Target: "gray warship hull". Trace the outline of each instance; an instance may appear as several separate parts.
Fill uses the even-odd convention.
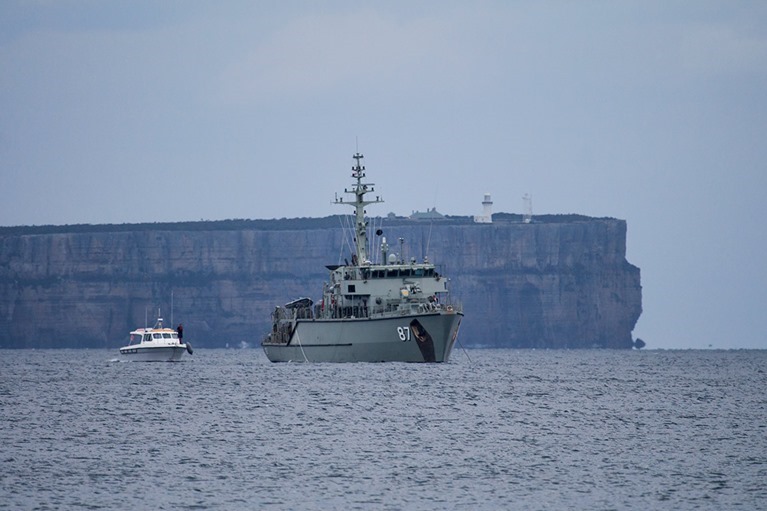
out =
[[[435,313],[379,318],[310,319],[299,319],[285,326],[291,330],[286,343],[273,343],[265,341],[262,346],[268,359],[274,362],[447,362],[455,343],[463,313],[444,310]]]
[[[329,280],[323,284],[322,297],[316,305],[308,296],[296,299],[272,311],[272,328],[261,343],[266,355],[271,362],[447,362],[456,340],[463,313],[461,305],[452,302],[449,297],[448,281],[424,255],[420,263],[413,257],[406,259],[403,254],[404,238],[399,238],[400,254],[392,253],[381,228],[374,231],[380,239],[381,262],[372,262],[367,253],[369,224],[365,217],[365,206],[384,201],[378,196],[371,200],[364,197],[375,190],[373,183],[365,182],[365,168],[361,164],[362,154],[356,153],[352,173],[355,183],[343,192],[354,196],[353,202],[336,197],[335,204],[354,206],[354,229],[352,234],[355,244],[350,263],[344,257],[344,264],[327,265]]]

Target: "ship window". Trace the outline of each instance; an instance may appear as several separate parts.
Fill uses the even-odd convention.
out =
[[[391,278],[394,277],[396,278],[398,275],[398,270],[394,269],[392,269],[387,271],[387,277]]]
[[[163,333],[163,338],[168,339],[172,338],[171,337],[170,333]]]
[[[414,275],[417,276],[423,276],[424,274],[424,270],[422,269],[415,269],[414,271]]]
[[[161,339],[161,334],[157,333],[155,333],[151,335],[154,337],[152,338],[157,339]]]
[[[354,285],[348,285],[348,293],[355,293],[356,291],[356,286]]]
[[[144,337],[144,341],[150,341],[151,339],[151,334],[145,334]]]
[[[177,333],[173,333],[171,334],[173,339],[177,339],[178,338],[178,334]]]

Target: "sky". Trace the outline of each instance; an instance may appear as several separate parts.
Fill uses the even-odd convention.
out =
[[[335,1],[2,0],[0,8],[0,225],[52,225],[310,217],[349,213],[331,204],[336,193],[351,184],[349,173],[356,150],[364,154],[368,176],[386,202],[369,213],[406,215],[433,207],[447,215],[480,215],[484,193],[492,193],[494,212],[523,213],[525,193],[532,196],[533,214],[578,214],[627,220],[627,260],[642,269],[643,313],[633,334],[655,349],[724,348],[766,348],[767,255],[767,1],[723,1]]]

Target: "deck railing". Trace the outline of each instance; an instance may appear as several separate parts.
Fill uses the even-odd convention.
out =
[[[456,302],[440,303],[418,302],[398,302],[390,304],[367,306],[336,306],[326,310],[320,305],[316,305],[312,308],[305,307],[301,308],[289,309],[282,307],[278,307],[273,314],[273,320],[319,319],[364,318],[375,318],[410,315],[444,311],[461,313],[463,311],[462,304]]]

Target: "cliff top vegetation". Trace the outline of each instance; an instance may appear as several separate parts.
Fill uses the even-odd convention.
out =
[[[212,231],[257,230],[275,231],[337,228],[345,225],[343,219],[345,215],[333,215],[319,218],[246,219],[208,220],[177,222],[132,223],[118,224],[82,224],[27,226],[0,226],[0,236],[76,233],[154,231]],[[415,223],[434,222],[443,225],[474,225],[473,216],[446,216],[440,219],[416,220],[390,214],[384,218],[387,225],[405,225]],[[532,223],[563,223],[584,222],[607,219],[575,214],[534,215]],[[493,223],[522,223],[523,219],[522,214],[504,213],[493,213]],[[382,217],[375,217],[377,222]]]

